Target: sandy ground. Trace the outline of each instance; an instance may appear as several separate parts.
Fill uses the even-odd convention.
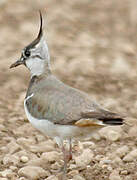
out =
[[[67,179],[82,180],[137,180],[137,88],[137,35],[137,0],[127,0],[123,1],[115,0],[103,1],[77,0],[70,1],[64,0],[46,0],[40,1],[26,0],[1,0],[0,5],[0,95],[0,179],[4,180],[8,179],[12,180],[41,179],[55,180],[59,179],[58,173],[51,170],[58,170],[62,164],[62,156],[59,149],[53,141],[45,137],[32,127],[26,118],[23,106],[23,101],[29,80],[29,73],[26,68],[20,67],[16,69],[10,70],[9,67],[16,59],[20,57],[21,50],[37,36],[39,21],[38,10],[41,9],[43,13],[45,21],[45,34],[50,49],[51,57],[51,63],[54,74],[64,82],[74,87],[81,89],[89,94],[106,108],[128,116],[127,120],[128,124],[123,127],[104,129],[90,141],[86,142],[82,142],[77,145],[73,145],[74,157],[68,168]],[[86,162],[83,160],[87,158]]]

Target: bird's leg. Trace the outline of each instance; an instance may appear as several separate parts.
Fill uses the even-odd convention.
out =
[[[68,162],[72,159],[72,147],[71,138],[69,141],[69,150],[67,150],[64,146],[63,144],[62,149],[62,150],[64,157],[64,169],[63,167],[64,171],[63,169],[65,175],[67,171],[67,166]]]

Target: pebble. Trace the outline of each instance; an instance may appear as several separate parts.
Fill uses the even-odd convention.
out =
[[[33,180],[41,178],[44,178],[46,176],[46,172],[43,168],[34,166],[26,166],[22,168],[18,171],[19,176],[23,176],[29,179],[29,180]]]
[[[137,137],[137,125],[135,125],[129,129],[128,135],[131,137]]]
[[[114,163],[121,164],[122,163],[122,159],[121,161],[120,157],[116,156],[118,157],[115,156],[115,159],[114,157],[112,162]]]
[[[90,163],[93,157],[93,153],[90,149],[86,149],[82,151],[84,152],[79,156],[75,156],[74,159],[77,167],[84,168]]]
[[[128,173],[128,171],[126,170],[122,170],[121,173],[121,175],[127,175]]]
[[[55,164],[51,164],[51,169],[57,170],[61,168],[60,164],[57,162],[53,163]]]
[[[24,163],[27,163],[29,159],[27,156],[21,156],[20,161]]]
[[[11,175],[13,173],[11,169],[7,169],[5,170],[0,172],[1,176],[3,177],[7,177]]]
[[[137,158],[137,149],[135,149],[133,150],[126,155],[123,159],[123,161],[128,162],[135,161],[133,160]]]
[[[51,162],[59,161],[61,158],[61,153],[54,151],[50,151],[52,152],[48,152],[42,153],[41,159]]]
[[[114,127],[113,128],[108,126],[109,127],[106,127],[102,128],[99,132],[101,137],[105,138],[111,141],[116,141],[120,139],[121,137],[121,133],[122,129],[119,127],[117,127],[116,131]]]
[[[26,148],[27,148],[31,147],[29,146],[32,145],[35,143],[34,139],[30,138],[27,138],[21,137],[17,139],[17,143]]]
[[[51,143],[51,141],[47,141],[43,142],[38,143],[40,144],[32,145],[29,147],[31,152],[36,153],[40,152],[38,153],[40,153],[52,151],[55,149],[54,143]]]
[[[110,164],[112,161],[108,159],[104,159],[100,161],[100,165],[106,164]]]
[[[17,157],[17,156],[13,154],[14,155],[6,154],[4,158],[3,159],[3,163],[4,165],[12,163],[13,165],[17,165],[19,162],[19,157]]]
[[[5,5],[7,2],[7,0],[1,0],[0,2],[0,6]]]
[[[59,180],[55,175],[51,175],[53,176],[50,176],[44,180]]]
[[[120,139],[121,135],[117,132],[112,130],[108,132],[107,137],[108,139],[112,141],[116,141]]]
[[[110,174],[109,179],[110,180],[121,180],[121,177],[119,176],[119,172],[118,172],[115,170]]]
[[[86,179],[80,176],[81,175],[77,175],[73,177],[73,180],[84,180]]]
[[[13,171],[17,170],[17,167],[15,166],[10,166],[10,169]]]
[[[90,148],[88,147],[92,148],[95,148],[96,146],[94,142],[90,141],[84,141],[86,142],[82,142],[83,147],[86,148]]]
[[[0,132],[5,131],[5,126],[1,124],[0,125]]]
[[[68,175],[72,176],[72,177],[79,174],[79,171],[77,170],[73,170],[69,172]]]
[[[9,153],[12,154],[20,150],[20,146],[14,141],[16,140],[12,140],[11,142],[7,144],[7,149],[9,149]]]
[[[116,150],[116,154],[121,158],[127,154],[129,150],[128,146],[125,145],[121,147]]]

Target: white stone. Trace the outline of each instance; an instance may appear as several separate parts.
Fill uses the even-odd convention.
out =
[[[59,180],[55,175],[51,175],[53,176],[50,176],[44,180]]]
[[[108,139],[112,141],[116,141],[120,139],[121,137],[122,131],[121,127],[116,127],[118,128],[108,126],[103,128],[99,131],[101,137]]]
[[[86,179],[82,177],[79,175],[75,175],[73,178],[73,180],[84,180]]]
[[[113,161],[111,162],[115,163],[120,164],[122,163],[122,159],[121,161],[120,157],[116,156],[118,157],[113,158]]]
[[[0,171],[1,176],[3,177],[7,177],[13,173],[11,169],[7,169],[3,171]]]
[[[108,134],[107,138],[112,141],[116,141],[120,139],[121,135],[117,132],[112,130],[108,132]]]
[[[121,180],[121,177],[119,176],[119,172],[118,172],[115,170],[110,174],[109,179],[110,180]]]
[[[133,160],[137,158],[137,149],[135,149],[133,150],[129,153],[123,158],[123,161],[128,162],[135,161]]]
[[[28,148],[35,143],[34,139],[30,138],[27,138],[21,137],[17,139],[17,143],[26,148]]]
[[[127,154],[129,150],[128,146],[125,145],[121,147],[116,150],[116,154],[121,158],[124,156],[126,155],[124,154]]]
[[[41,159],[42,159],[46,160],[50,162],[59,161],[62,156],[60,155],[62,154],[55,151],[50,151],[52,152],[48,152],[42,153]]]
[[[10,166],[10,169],[13,171],[17,170],[17,167],[15,166]]]
[[[27,163],[29,159],[27,156],[21,156],[20,161],[24,163]]]
[[[46,173],[44,169],[40,167],[32,166],[26,166],[22,168],[18,171],[19,176],[23,176],[29,179],[29,180],[33,180],[43,178],[45,177]]]
[[[122,170],[121,173],[121,175],[127,175],[128,173],[128,171],[126,170]]]
[[[137,125],[135,125],[129,129],[128,135],[131,137],[137,137]]]
[[[11,142],[7,144],[7,149],[9,149],[9,153],[12,154],[18,151],[19,149],[20,151],[20,146],[14,141],[16,140],[12,140]]]
[[[74,159],[77,167],[84,168],[90,163],[93,157],[93,153],[90,149],[86,149],[82,151],[84,152],[79,156],[75,156]]]
[[[73,177],[79,174],[79,171],[77,170],[73,170],[69,172],[68,175]]]
[[[53,141],[49,140],[49,141],[40,142],[39,144],[33,145],[30,146],[30,151],[34,153],[38,153],[39,152],[40,153],[52,151],[55,149],[55,143]]]
[[[90,148],[88,147],[92,148],[95,148],[96,146],[94,142],[90,141],[84,141],[86,142],[82,142],[84,148]]]
[[[6,154],[4,158],[3,159],[3,163],[4,165],[12,163],[13,165],[17,165],[19,163],[19,159],[16,155],[12,154],[14,155]]]

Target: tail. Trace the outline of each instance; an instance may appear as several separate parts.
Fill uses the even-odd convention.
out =
[[[103,121],[104,124],[109,125],[113,125],[114,126],[119,125],[123,125],[124,121],[124,117],[120,116],[119,114],[110,112],[108,111],[104,111],[103,114],[103,116],[98,119],[102,121]]]
[[[103,124],[110,125],[114,125],[112,126],[119,125],[123,125],[124,121],[124,119],[122,118],[112,118],[108,119],[99,119],[103,121]]]
[[[126,118],[119,115],[120,114],[115,113],[102,109],[98,110],[100,111],[94,111],[83,113],[82,114],[83,117],[86,118],[95,118],[103,122],[104,125],[112,125],[114,126],[119,125],[123,125],[124,123],[124,119]]]

